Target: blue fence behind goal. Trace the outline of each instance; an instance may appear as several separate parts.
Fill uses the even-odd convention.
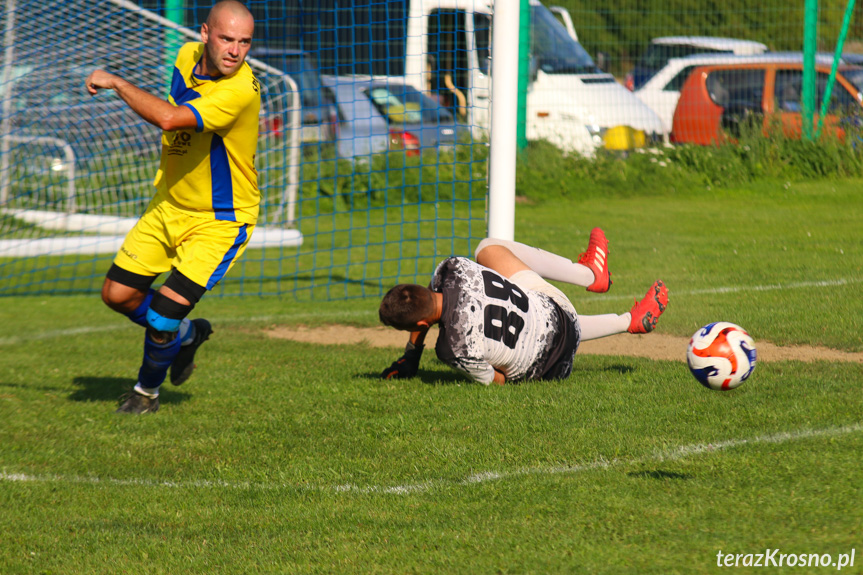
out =
[[[245,256],[214,291],[219,294],[285,295],[301,299],[333,299],[379,295],[398,281],[426,282],[436,262],[449,255],[468,255],[486,233],[487,161],[489,153],[491,25],[494,7],[516,9],[518,3],[486,0],[248,0],[257,23],[250,64],[261,83],[263,102],[257,160],[263,202],[260,222]],[[183,42],[196,39],[211,2],[196,0],[5,0],[0,17],[3,48],[0,72],[0,294],[96,293],[124,235],[153,196],[152,180],[158,164],[160,134],[109,92],[91,98],[84,90],[83,79],[95,66],[117,72],[152,93],[166,97],[175,51]],[[759,41],[772,50],[802,50],[804,1],[717,6],[705,0],[684,0],[646,8],[641,0],[622,0],[611,8],[598,1],[559,1],[562,8],[531,3],[531,59],[525,130],[528,140],[547,140],[570,154],[592,156],[623,141],[636,146],[637,138],[620,138],[613,128],[623,124],[661,146],[669,131],[646,103],[620,86],[650,51],[650,41],[661,36],[720,36]],[[819,15],[819,50],[833,50],[846,3],[822,0]],[[846,52],[861,51],[859,9],[855,11]]]

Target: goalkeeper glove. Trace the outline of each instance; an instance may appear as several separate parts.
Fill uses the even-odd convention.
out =
[[[382,372],[381,379],[401,379],[413,377],[417,374],[420,360],[424,347],[422,344],[417,346],[409,341],[405,349],[405,353],[389,367]]]

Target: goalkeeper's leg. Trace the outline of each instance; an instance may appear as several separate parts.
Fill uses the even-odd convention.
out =
[[[579,315],[579,324],[581,328],[581,340],[585,341],[627,332],[635,334],[648,333],[654,330],[661,315],[666,309],[669,301],[668,290],[662,280],[657,280],[651,287],[640,301],[636,301],[630,311],[620,315],[614,314],[592,315],[594,316]]]
[[[487,238],[481,241],[475,252],[476,262],[496,270],[495,264],[499,257],[498,249],[505,248],[528,267],[544,278],[586,287],[590,291],[602,292],[607,291],[611,284],[607,263],[608,243],[601,229],[595,228],[591,233],[588,251],[581,255],[578,262],[574,262],[562,256],[517,242],[492,238]]]

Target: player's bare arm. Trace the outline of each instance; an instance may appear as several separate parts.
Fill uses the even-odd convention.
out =
[[[197,127],[197,120],[193,112],[184,106],[175,106],[169,102],[161,99],[138,87],[117,75],[109,73],[103,70],[95,70],[87,78],[85,82],[87,91],[94,96],[102,89],[110,89],[115,91],[129,106],[133,110],[146,121],[166,131],[172,131],[186,129],[193,129]]]
[[[417,331],[412,331],[409,336],[408,343],[412,344],[415,346],[423,346],[424,342],[429,329],[427,325],[425,328]]]

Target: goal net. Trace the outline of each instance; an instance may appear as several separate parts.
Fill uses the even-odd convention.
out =
[[[110,253],[142,213],[153,194],[152,182],[159,160],[161,131],[136,115],[114,92],[105,91],[92,98],[84,88],[84,78],[97,67],[120,75],[150,93],[167,98],[174,56],[181,43],[199,40],[199,34],[171,22],[126,0],[72,0],[56,1],[8,0],[2,13],[3,51],[0,85],[0,258]],[[284,231],[295,223],[296,192],[298,184],[300,103],[295,80],[261,62],[249,61],[262,86],[262,117],[279,118],[280,137],[262,129],[256,161],[263,193],[262,225],[280,226],[279,245],[300,243],[301,237],[297,230]]]
[[[478,141],[464,147],[428,145],[416,135],[383,127],[383,132],[363,132],[371,116],[350,117],[360,109],[360,101],[339,101],[348,75],[371,72],[389,44],[405,46],[407,13],[389,9],[399,3],[371,0],[365,8],[310,9],[336,20],[322,23],[305,16],[304,33],[321,28],[349,31],[357,46],[339,45],[340,68],[319,68],[335,53],[331,45],[297,40],[291,27],[298,21],[291,2],[251,1],[247,3],[256,18],[256,37],[248,61],[262,87],[261,129],[256,159],[262,199],[261,217],[245,256],[215,291],[225,294],[288,294],[300,298],[327,299],[381,294],[397,280],[424,282],[442,256],[470,254],[471,244],[484,235],[487,144]],[[115,93],[106,90],[91,98],[83,83],[90,70],[101,68],[120,75],[152,94],[167,98],[176,50],[186,41],[199,41],[199,27],[210,4],[187,3],[179,19],[187,28],[166,19],[163,2],[118,0],[5,0],[0,15],[2,42],[0,77],[0,295],[97,291],[113,256],[154,193],[153,180],[159,161],[161,131],[140,119]],[[388,14],[384,35],[379,34],[377,14]],[[382,116],[366,98],[363,103],[376,120]],[[304,59],[299,68],[287,60],[296,52]],[[397,116],[403,119],[417,113],[407,105]],[[322,83],[310,88],[310,76]]]

